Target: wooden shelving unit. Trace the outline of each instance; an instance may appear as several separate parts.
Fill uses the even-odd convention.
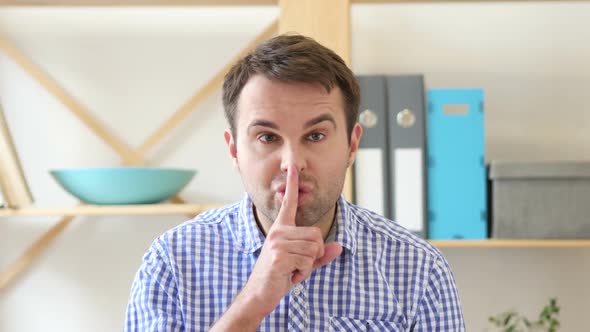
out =
[[[450,0],[259,0],[51,0],[0,0],[0,7],[9,6],[77,6],[262,6],[279,6],[281,10],[280,18],[266,29],[241,52],[235,58],[241,57],[255,45],[277,32],[296,31],[306,34],[329,46],[342,56],[346,61],[350,61],[350,4],[422,2],[443,3]],[[153,147],[200,103],[220,87],[225,73],[233,60],[224,67],[187,101],[168,119],[138,148],[134,149],[122,142],[86,110],[84,106],[73,98],[55,81],[40,68],[33,63],[10,42],[0,37],[0,52],[4,53],[34,78],[43,87],[65,105],[78,119],[116,151],[121,158],[122,164],[140,166],[146,164],[145,155]],[[98,206],[82,205],[74,207],[5,209],[0,209],[0,217],[41,216],[63,216],[59,221],[27,250],[19,260],[0,273],[0,290],[20,274],[76,216],[137,215],[160,214],[197,214],[205,210],[219,206],[214,204],[194,204],[186,203],[176,196],[171,202],[178,204],[163,204],[132,206]],[[590,248],[590,240],[504,240],[490,239],[479,240],[428,241],[439,248]],[[347,197],[351,194],[351,187],[346,187]],[[514,0],[514,2],[524,2],[529,0]],[[351,186],[349,175],[347,184]],[[472,0],[459,0],[464,3]],[[483,0],[490,2],[499,0]]]

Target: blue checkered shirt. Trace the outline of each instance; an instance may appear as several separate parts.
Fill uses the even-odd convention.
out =
[[[465,331],[460,302],[450,267],[439,251],[397,224],[372,212],[349,203],[340,196],[335,222],[335,238],[343,247],[343,253],[332,262],[312,272],[308,278],[292,288],[272,313],[265,317],[258,331]],[[225,311],[247,280],[256,262],[265,238],[255,222],[251,199],[247,195],[242,201],[220,209],[208,211],[170,230],[155,240],[145,256],[133,283],[126,314],[125,331],[207,331]]]

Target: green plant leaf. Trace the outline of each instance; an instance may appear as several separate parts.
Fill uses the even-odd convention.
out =
[[[538,320],[532,321],[515,311],[507,311],[496,315],[488,317],[488,321],[503,329],[504,332],[519,332],[530,331],[533,329],[540,328],[546,331],[552,332],[556,332],[560,324],[558,317],[560,310],[557,302],[557,298],[551,298],[548,305],[544,306],[542,309]]]
[[[532,326],[531,322],[528,320],[530,319],[524,318],[523,317],[523,321],[526,327],[529,328]]]
[[[505,319],[504,321],[504,325],[508,325],[508,324],[510,320],[515,314],[516,313],[511,313],[513,312],[509,313],[508,314]]]

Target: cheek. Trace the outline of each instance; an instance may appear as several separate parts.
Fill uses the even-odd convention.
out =
[[[320,150],[316,151],[310,154],[314,164],[315,168],[322,169],[326,171],[326,172],[331,171],[339,171],[343,168],[347,167],[346,165],[348,161],[349,155],[348,149],[340,145],[333,144],[331,145],[327,145]]]
[[[251,182],[263,182],[266,186],[266,182],[270,182],[275,175],[276,171],[280,169],[280,160],[273,154],[258,150],[247,145],[243,145],[238,148],[237,160],[240,171],[245,181]]]

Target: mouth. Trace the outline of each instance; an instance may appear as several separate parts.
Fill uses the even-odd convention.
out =
[[[302,184],[301,183],[298,189],[298,205],[302,205],[305,200],[310,196],[311,196],[312,191],[312,187],[308,185]],[[276,191],[277,197],[281,203],[283,199],[284,199],[286,191],[286,184],[282,184],[277,187]]]

